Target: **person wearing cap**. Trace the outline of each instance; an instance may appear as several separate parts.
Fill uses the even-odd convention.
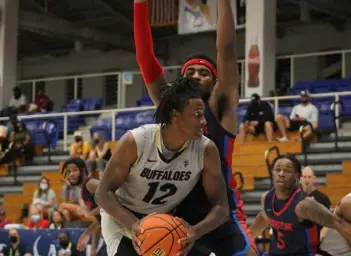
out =
[[[287,131],[298,131],[302,125],[304,129],[303,137],[307,138],[311,136],[313,132],[311,128],[308,124],[312,124],[313,129],[316,129],[318,126],[318,122],[319,112],[315,105],[310,102],[310,95],[308,90],[302,90],[300,93],[301,103],[297,105],[293,108],[289,118],[280,114],[276,116],[276,121],[278,128],[281,133],[282,137],[277,140],[283,142],[288,141]]]
[[[271,105],[267,102],[261,100],[258,94],[254,93],[251,97],[251,101],[244,118],[244,123],[241,123],[240,125],[238,138],[241,143],[244,143],[246,134],[249,133],[256,135],[264,132],[269,142],[273,141],[274,121],[274,114]]]
[[[90,152],[90,146],[88,141],[84,141],[83,137],[80,131],[76,131],[74,134],[74,142],[71,144],[70,149],[70,156],[71,158],[76,157],[78,157],[84,160],[87,160],[88,157]]]

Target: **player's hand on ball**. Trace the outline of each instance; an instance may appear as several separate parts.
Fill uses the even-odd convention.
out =
[[[140,255],[140,249],[141,241],[137,238],[137,234],[144,232],[140,229],[141,220],[137,220],[133,225],[131,230],[132,234],[132,240],[133,246],[136,252]]]
[[[196,239],[196,235],[195,232],[191,226],[184,220],[180,218],[176,218],[186,227],[187,227],[188,232],[186,237],[179,240],[179,241],[177,242],[181,244],[183,249],[176,255],[180,256],[186,256],[193,246]]]

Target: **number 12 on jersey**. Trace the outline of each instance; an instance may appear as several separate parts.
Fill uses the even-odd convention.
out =
[[[167,183],[160,186],[160,182],[151,182],[148,184],[149,188],[149,189],[146,195],[144,196],[143,201],[147,203],[155,204],[159,205],[164,204],[168,201],[167,198],[174,195],[177,191],[178,190],[176,186],[175,185],[171,183]],[[163,193],[164,194],[155,198],[154,197],[157,191],[165,192]]]

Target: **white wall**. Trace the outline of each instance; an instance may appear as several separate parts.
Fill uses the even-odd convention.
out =
[[[19,69],[21,79],[27,78],[40,77],[57,76],[73,74],[94,73],[105,71],[130,70],[137,70],[138,68],[134,53],[127,53],[118,51],[112,52],[102,52],[94,50],[57,58],[48,57],[30,58],[19,61]],[[344,32],[337,32],[332,26],[325,24],[308,25],[291,28],[283,39],[277,39],[277,55],[297,54],[309,52],[343,49],[351,49],[351,29]],[[206,34],[196,35],[185,37],[175,37],[170,40],[170,58],[167,62],[168,65],[177,65],[191,54],[195,52],[204,52],[214,57],[216,52],[215,43],[215,33],[210,33]],[[313,79],[314,74],[316,74],[316,61],[312,59],[299,60],[295,66],[296,77],[295,82],[299,79]],[[244,58],[245,54],[245,38],[244,29],[237,32],[237,48],[239,58]],[[96,93],[102,93],[100,89],[104,87],[92,87],[84,83],[83,95],[89,96]],[[127,96],[127,103],[133,102],[133,100],[144,92],[138,88],[127,88],[133,95]],[[143,82],[139,79],[133,86],[140,86]],[[93,84],[100,84],[103,82],[99,79]]]

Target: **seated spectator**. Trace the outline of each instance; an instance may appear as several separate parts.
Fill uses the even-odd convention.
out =
[[[42,177],[39,182],[38,187],[34,193],[33,198],[32,204],[39,208],[43,211],[44,215],[50,217],[51,214],[57,206],[57,201],[55,192],[50,187],[50,183],[48,179],[44,177]]]
[[[52,229],[59,229],[64,228],[64,217],[62,213],[56,210],[56,211],[53,212],[51,216],[51,221],[49,228]]]
[[[69,233],[63,232],[58,235],[59,244],[56,249],[57,251],[57,255],[60,256],[68,256],[66,255],[75,256],[81,256],[85,255],[85,252],[79,252],[77,249],[77,245],[73,243],[70,239]]]
[[[7,127],[2,125],[0,125],[0,161],[3,158],[9,147],[9,142],[7,134]]]
[[[0,208],[0,229],[4,228],[5,226],[6,225],[11,223],[7,220],[6,216],[6,213],[4,209],[2,208]]]
[[[9,150],[0,161],[0,165],[2,164],[9,163],[14,161],[18,158],[23,157],[26,162],[29,162],[33,160],[34,153],[34,149],[32,144],[31,141],[31,135],[30,133],[22,122],[17,122],[16,126],[12,132],[10,136],[10,148]]]
[[[84,208],[82,203],[81,202],[80,198],[81,192],[81,188],[78,186],[73,186],[69,183],[66,183],[63,187],[61,193],[61,202],[59,206],[59,211],[63,214],[66,221],[68,221],[80,219],[84,216]]]
[[[5,114],[6,115],[11,115],[12,113],[16,114],[21,113],[25,113],[27,110],[27,99],[25,95],[22,92],[20,88],[20,87],[17,86],[13,88],[13,95],[11,99],[10,100],[8,108]]]
[[[240,124],[239,133],[239,137],[238,135],[239,142],[244,143],[245,139],[246,133],[250,133],[256,135],[264,132],[269,142],[273,141],[274,123],[274,114],[271,105],[267,102],[261,100],[259,94],[253,94],[251,97],[251,102],[247,110],[246,114],[244,118],[244,123]]]
[[[8,233],[9,241],[0,253],[0,256],[20,256],[25,255],[23,256],[28,256],[32,255],[31,252],[29,245],[28,247],[27,247],[22,244],[21,243],[20,238],[20,234],[18,230],[16,229],[9,229]],[[6,241],[2,241],[0,242],[4,242]]]
[[[92,137],[92,145],[91,150],[89,155],[89,159],[86,163],[88,172],[89,172],[89,176],[91,176],[93,171],[98,171],[99,175],[100,178],[105,168],[107,163],[111,156],[111,153],[108,142],[106,142],[99,132],[95,132]]]
[[[45,219],[43,213],[40,208],[35,207],[37,206],[32,205],[30,208],[29,213],[29,220],[28,225],[27,223],[28,228],[35,229],[44,229],[49,228],[49,221]]]
[[[34,103],[30,104],[29,111],[30,112],[44,112],[49,111],[50,106],[50,100],[48,96],[42,91],[44,90],[39,89],[36,96],[35,101]]]
[[[281,133],[282,137],[277,140],[283,142],[288,141],[287,130],[292,131],[298,131],[302,125],[304,128],[303,138],[309,138],[313,134],[313,130],[311,128],[308,124],[311,124],[314,130],[318,127],[318,119],[319,113],[317,108],[310,101],[310,95],[308,90],[302,90],[300,94],[301,104],[294,106],[290,115],[290,118],[279,114],[276,118],[276,121],[278,128]]]
[[[84,160],[87,160],[88,156],[89,156],[90,148],[89,142],[85,141],[84,140],[80,132],[78,131],[77,130],[74,134],[74,142],[71,144],[70,149],[70,157],[79,157]]]
[[[13,114],[9,116],[9,122],[7,124],[7,134],[10,135],[14,130],[17,125],[18,122],[20,122],[18,119],[16,114]]]

